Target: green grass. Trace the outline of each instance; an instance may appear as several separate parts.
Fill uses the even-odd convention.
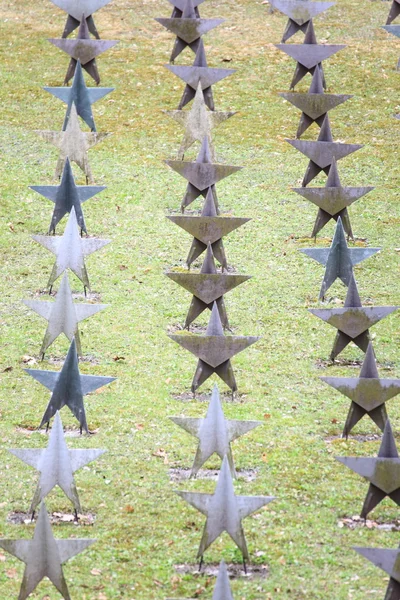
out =
[[[213,491],[213,482],[199,480],[172,485],[168,468],[191,466],[196,442],[166,418],[172,415],[203,416],[206,403],[178,401],[176,396],[188,390],[197,361],[167,338],[167,329],[184,321],[191,297],[162,274],[168,268],[182,266],[192,240],[164,217],[170,209],[179,209],[186,183],[162,163],[178,150],[182,131],[160,111],[176,109],[184,85],[165,69],[174,39],[152,19],[171,14],[168,2],[114,0],[94,18],[101,37],[121,42],[97,61],[104,86],[116,86],[115,92],[93,106],[97,128],[114,134],[89,153],[95,182],[108,188],[84,207],[88,233],[113,240],[111,245],[87,259],[92,288],[110,308],[82,324],[82,348],[89,361],[81,362],[81,372],[119,377],[116,382],[85,399],[90,428],[99,430],[95,437],[67,438],[71,447],[105,447],[108,453],[75,475],[84,511],[97,514],[94,527],[55,526],[55,536],[97,537],[97,544],[64,566],[71,597],[81,600],[211,597],[214,581],[205,576],[177,575],[174,565],[194,562],[205,519],[173,493],[174,488]],[[217,109],[240,112],[217,130],[214,139],[219,161],[246,167],[217,186],[222,211],[253,218],[224,241],[229,263],[255,278],[226,296],[228,315],[236,333],[262,336],[263,340],[232,360],[241,394],[239,400],[224,407],[228,418],[262,419],[264,425],[233,444],[237,468],[259,468],[255,482],[236,482],[237,493],[276,495],[276,501],[244,522],[252,562],[268,564],[269,576],[263,580],[244,578],[231,582],[235,600],[304,599],[364,600],[383,597],[388,578],[350,549],[353,545],[397,548],[398,534],[379,530],[339,528],[338,519],[359,513],[368,485],[333,459],[334,455],[373,455],[379,442],[325,441],[341,432],[349,405],[347,399],[318,380],[323,374],[357,376],[359,367],[338,365],[322,368],[333,342],[334,330],[309,314],[307,308],[316,306],[323,269],[297,251],[308,245],[316,210],[289,189],[300,184],[308,161],[283,140],[296,134],[299,112],[276,95],[288,89],[295,63],[274,47],[280,40],[287,19],[260,2],[207,0],[201,8],[202,17],[226,17],[226,22],[205,37],[209,65],[238,69],[236,74],[213,87]],[[37,357],[46,324],[20,301],[45,288],[53,257],[30,239],[31,234],[46,233],[52,205],[26,186],[51,183],[58,153],[33,134],[34,129],[61,129],[65,107],[40,87],[61,84],[69,61],[45,40],[62,34],[65,15],[48,1],[14,0],[0,8],[0,85],[1,215],[0,225],[2,297],[1,310],[0,537],[32,537],[33,527],[7,523],[9,512],[28,509],[36,482],[36,473],[7,452],[8,447],[44,447],[44,435],[20,433],[19,427],[37,427],[49,397],[45,389],[24,373],[24,356],[36,358],[35,368],[61,368],[47,359],[64,359],[68,346],[67,339],[58,339],[42,364]],[[338,164],[343,185],[373,185],[377,188],[350,208],[354,234],[371,246],[382,246],[382,252],[355,268],[361,299],[377,305],[400,303],[399,276],[398,143],[400,124],[392,115],[400,111],[397,65],[400,42],[381,29],[389,9],[389,2],[342,0],[314,21],[318,39],[348,46],[325,63],[328,92],[354,94],[354,98],[331,112],[332,131],[336,140],[365,144],[364,148]],[[372,329],[381,376],[399,377],[399,317],[395,313]],[[24,566],[10,555],[1,555],[0,584],[1,598],[16,598]],[[206,553],[205,562],[240,562],[240,554],[225,534]],[[383,523],[399,517],[398,509],[386,500],[371,515]],[[48,510],[69,511],[68,500],[56,491],[47,500]],[[44,581],[31,598],[59,598],[55,589]],[[398,399],[391,400],[387,406],[395,431],[400,425]],[[362,420],[355,433],[377,433],[372,421]],[[347,348],[342,357],[353,361],[363,358],[358,348]],[[330,297],[344,299],[345,287],[335,283]],[[327,244],[333,233],[332,222],[323,231],[320,244]],[[64,426],[76,426],[66,409],[62,414]],[[80,281],[70,277],[72,289],[81,291]],[[318,131],[312,127],[304,139],[315,139]],[[78,169],[74,170],[79,184],[85,184]],[[309,77],[297,89],[307,91]],[[208,465],[217,469],[219,461],[213,458]],[[324,176],[311,183],[324,186]],[[188,53],[178,64],[192,60]]]

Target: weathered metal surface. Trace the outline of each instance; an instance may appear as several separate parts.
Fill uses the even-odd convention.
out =
[[[74,506],[76,513],[82,512],[78,493],[73,475],[76,471],[103,454],[106,450],[96,449],[68,449],[65,441],[61,419],[58,410],[55,415],[54,423],[50,432],[48,444],[46,449],[12,449],[8,451],[38,471],[40,475],[36,490],[30,506],[30,512],[33,513],[44,498],[52,491],[54,487],[59,486]]]
[[[225,21],[225,19],[206,19],[191,17],[186,17],[184,11],[181,18],[155,18],[155,20],[168,30],[174,34],[184,42],[186,46],[190,45],[202,36]],[[175,55],[172,60],[176,59]]]
[[[390,25],[394,19],[396,19],[400,14],[400,5],[398,1],[399,0],[393,0],[388,16],[386,23],[386,25]]]
[[[325,187],[319,188],[309,188],[305,187],[292,189],[297,193],[319,207],[319,209],[311,236],[315,237],[332,218],[337,221],[340,216],[344,230],[348,237],[353,238],[353,234],[347,209],[352,204],[358,199],[372,191],[375,187],[342,187],[337,170],[336,159],[334,158],[331,165]]]
[[[60,372],[30,369],[25,369],[25,371],[40,383],[49,389],[52,393],[50,400],[41,421],[39,428],[48,423],[58,410],[60,410],[66,405],[79,422],[81,431],[89,432],[86,417],[83,399],[85,395],[114,381],[115,377],[80,375],[78,364],[78,358],[75,340],[73,340],[71,344],[63,366]]]
[[[211,160],[215,163],[215,153],[212,141],[211,134],[212,130],[220,124],[237,113],[233,112],[207,111],[203,93],[199,82],[191,109],[188,111],[178,110],[164,112],[171,117],[185,129],[184,137],[178,152],[178,159],[183,160],[186,150],[191,147],[196,140],[202,143],[205,137],[207,138],[210,152]]]
[[[334,457],[340,462],[369,481],[370,485],[360,514],[361,518],[366,519],[368,515],[384,498],[389,497],[400,507],[400,461],[395,441],[389,419],[387,419],[381,444],[380,449],[376,458],[370,457]]]
[[[77,113],[93,132],[96,128],[92,112],[91,105],[95,102],[114,90],[114,88],[87,88],[84,79],[81,65],[78,59],[72,85],[71,87],[44,87],[43,89],[47,91],[60,100],[67,104],[67,109],[63,126],[64,131],[67,126],[71,111],[72,105],[74,102]]]
[[[104,186],[76,186],[69,158],[67,157],[65,163],[60,185],[56,186],[28,186],[33,190],[52,201],[55,205],[49,229],[49,233],[55,233],[55,228],[62,218],[74,208],[78,224],[82,231],[87,233],[86,227],[82,210],[81,204],[102,191],[107,188]]]
[[[32,300],[23,300],[26,305],[48,321],[48,324],[40,351],[42,357],[53,342],[63,332],[70,341],[75,337],[78,355],[82,355],[81,348],[78,323],[102,310],[109,305],[75,303],[73,302],[71,289],[69,285],[68,276],[64,273],[56,298],[55,302],[51,302]]]
[[[330,248],[312,248],[300,249],[300,251],[326,267],[324,276],[320,291],[319,298],[323,299],[327,291],[337,278],[340,278],[343,283],[348,286],[352,275],[354,266],[378,252],[381,248],[349,248],[347,244],[341,219],[339,216],[337,223],[332,243]]]
[[[187,0],[168,0],[172,6],[178,10],[182,13],[183,13]],[[196,10],[198,6],[204,2],[206,0],[192,0],[192,3]]]
[[[47,286],[51,288],[53,284],[56,280],[66,269],[70,269],[82,282],[85,287],[90,290],[90,286],[84,258],[106,245],[111,241],[94,238],[87,238],[79,236],[78,225],[74,208],[72,208],[63,236],[49,236],[35,235],[31,237],[51,252],[57,256]]]
[[[326,2],[310,2],[306,0],[272,0],[270,3],[272,7],[278,10],[289,17],[281,42],[284,43],[299,31],[306,33],[309,22],[316,16],[334,5],[334,3]]]
[[[64,11],[69,15],[80,22],[83,14],[88,17],[94,13],[101,8],[108,4],[112,0],[51,0],[54,4]]]
[[[230,388],[234,393],[237,389],[237,387],[230,361],[231,358],[251,345],[258,341],[259,337],[251,336],[225,336],[216,302],[214,303],[207,329],[206,334],[197,336],[192,334],[168,335],[171,339],[193,354],[199,359],[196,371],[193,380],[191,389],[193,393],[215,372]]]
[[[24,539],[17,540],[5,539],[0,539],[0,547],[26,564],[19,594],[18,600],[25,600],[45,577],[49,578],[65,600],[70,600],[68,588],[61,565],[78,554],[95,542],[95,539],[80,539],[76,538],[66,539],[55,539],[53,535],[45,504],[42,503],[32,540]]]
[[[73,31],[79,27],[80,23],[80,18],[76,19],[70,15],[68,15],[64,30],[61,38],[67,38]],[[96,28],[93,17],[91,15],[85,19],[90,33],[97,39],[101,39]]]
[[[87,153],[89,149],[110,135],[110,133],[82,132],[74,102],[71,107],[70,116],[65,131],[34,131],[43,139],[52,144],[59,149],[59,156],[56,167],[55,178],[60,178],[63,171],[66,159],[68,158],[70,162],[75,162],[85,174],[88,183],[93,183],[93,177],[89,162]]]
[[[212,110],[215,108],[213,99],[211,86],[235,72],[235,70],[230,69],[210,68],[208,67],[202,40],[200,40],[193,66],[183,66],[165,65],[170,71],[179,77],[187,84],[177,110],[180,110],[194,98],[200,82],[202,88],[206,105]]]
[[[231,442],[260,425],[261,421],[249,421],[229,420],[225,418],[221,403],[217,385],[214,385],[211,399],[205,419],[174,417],[170,419],[200,441],[199,442],[190,475],[191,477],[196,476],[199,470],[210,457],[215,453],[222,459],[226,456],[228,461],[232,476],[236,478],[236,473],[233,460],[231,448]]]
[[[400,592],[400,548],[395,550],[384,548],[376,548],[354,547],[353,548],[356,552],[387,573],[391,577],[385,596],[385,600],[398,600]]]
[[[242,553],[244,559],[248,559],[249,555],[242,524],[243,519],[269,503],[276,498],[267,496],[239,496],[235,495],[227,457],[223,459],[221,469],[214,494],[178,491],[176,493],[207,517],[197,556],[202,557],[207,548],[225,531],[229,534]]]

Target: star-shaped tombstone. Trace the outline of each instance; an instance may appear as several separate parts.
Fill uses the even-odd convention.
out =
[[[76,186],[69,158],[67,157],[65,163],[60,185],[54,186],[30,186],[30,188],[45,197],[51,200],[55,205],[49,229],[49,233],[55,233],[55,228],[62,218],[74,208],[78,224],[82,231],[87,233],[86,227],[82,210],[81,204],[102,191],[107,188],[104,186]]]
[[[65,38],[78,27],[81,21],[82,14],[86,15],[86,18],[89,30],[95,37],[99,39],[99,35],[95,26],[92,14],[98,10],[108,4],[111,0],[52,0],[53,3],[67,13],[68,17],[62,37]]]
[[[400,25],[386,25],[382,27],[389,33],[399,38],[400,38]],[[400,70],[400,57],[397,64],[397,70]],[[398,14],[400,14],[400,8],[399,3],[395,2],[398,8]]]
[[[400,596],[400,548],[396,550],[381,548],[352,547],[356,552],[387,573],[390,577],[384,600],[399,600]]]
[[[230,359],[234,356],[259,340],[261,338],[254,336],[226,336],[225,337],[217,305],[214,301],[208,326],[205,335],[188,335],[184,334],[176,335],[168,335],[171,339],[193,354],[199,359],[195,374],[192,383],[191,389],[193,394],[214,372],[226,383],[233,393],[237,391],[237,387]]]
[[[310,20],[306,33],[303,44],[277,44],[276,47],[284,52],[297,61],[295,72],[290,87],[292,90],[303,78],[308,73],[313,74],[316,68],[321,69],[324,89],[326,89],[326,85],[322,70],[322,62],[345,47],[345,45],[322,45],[317,42],[312,22]]]
[[[349,95],[340,94],[324,94],[323,85],[320,69],[315,69],[310,87],[308,93],[280,93],[278,94],[302,111],[300,121],[296,135],[297,140],[313,123],[317,123],[321,127],[328,112],[337,106],[343,103],[353,96]],[[304,3],[303,0],[298,1]]]
[[[82,355],[78,325],[80,321],[86,319],[107,307],[108,305],[75,303],[73,301],[71,289],[69,285],[68,276],[64,273],[56,298],[55,302],[48,302],[32,300],[23,300],[26,305],[48,321],[48,324],[40,351],[43,360],[46,351],[56,338],[63,332],[70,341],[75,338],[78,355]]]
[[[60,372],[42,370],[26,369],[24,370],[40,383],[49,389],[52,393],[50,400],[41,421],[39,428],[48,423],[58,410],[60,410],[66,405],[79,422],[80,426],[80,432],[84,429],[86,433],[89,433],[83,400],[85,395],[113,382],[116,378],[112,377],[81,375],[79,371],[77,353],[75,339],[71,344],[63,366]]]
[[[212,188],[210,188],[207,193],[201,216],[168,216],[167,218],[186,231],[194,237],[186,262],[189,267],[207,248],[210,242],[215,258],[220,262],[223,270],[227,270],[227,261],[223,245],[222,238],[241,226],[251,219],[246,218],[228,217],[217,216]]]
[[[305,34],[311,20],[315,17],[328,9],[336,3],[332,2],[318,2],[303,0],[271,0],[270,2],[271,6],[289,17],[282,39],[283,44],[300,30]]]
[[[383,432],[387,418],[385,403],[400,393],[400,379],[380,379],[377,368],[372,343],[369,343],[364,361],[361,369],[359,378],[321,377],[321,380],[340,392],[351,400],[351,404],[343,431],[343,437],[347,438],[354,426],[367,414]]]
[[[212,162],[215,160],[215,152],[212,142],[211,131],[220,124],[237,113],[233,112],[211,111],[207,110],[202,89],[199,83],[191,109],[188,111],[179,110],[171,111],[165,111],[165,114],[169,115],[185,129],[185,134],[178,152],[178,159],[183,160],[186,150],[191,147],[194,142],[199,141],[201,144],[206,136],[207,138]]]
[[[82,512],[77,489],[74,478],[74,473],[79,469],[98,458],[106,450],[96,449],[68,449],[65,441],[62,424],[59,412],[57,410],[54,423],[49,436],[48,444],[46,449],[10,449],[9,451],[24,462],[39,471],[40,476],[34,496],[31,503],[30,512],[34,513],[37,507],[55,486],[59,486],[74,506],[75,515]]]
[[[22,539],[18,540],[0,539],[0,547],[26,564],[18,600],[25,600],[45,577],[49,578],[65,600],[70,600],[68,587],[63,573],[62,564],[83,551],[97,540],[91,539],[55,539],[53,535],[45,504],[42,503],[32,540]]]
[[[67,126],[73,104],[75,104],[77,113],[88,126],[90,127],[91,131],[96,131],[91,105],[102,98],[109,93],[115,88],[88,88],[85,83],[80,61],[78,59],[72,85],[71,87],[44,87],[44,89],[60,100],[67,104],[67,109],[63,126],[64,131]]]
[[[185,0],[182,12],[179,17],[173,17],[169,19],[165,18],[155,18],[160,24],[177,36],[171,56],[170,62],[173,62],[187,46],[196,54],[200,42],[201,36],[205,34],[225,21],[224,19],[202,19],[197,16],[193,0]]]
[[[326,267],[323,281],[320,290],[319,299],[324,299],[326,293],[333,283],[339,278],[348,287],[352,275],[354,266],[378,252],[381,248],[348,248],[341,219],[339,216],[337,223],[332,243],[330,248],[312,248],[300,249],[300,251]]]
[[[240,549],[244,560],[249,560],[249,555],[242,524],[243,519],[269,503],[276,498],[267,496],[237,496],[234,492],[233,482],[229,467],[228,459],[225,455],[214,494],[178,491],[176,493],[207,517],[197,556],[201,558],[207,549],[225,530]]]
[[[110,135],[109,133],[83,132],[80,127],[75,104],[73,103],[71,109],[70,117],[67,124],[65,131],[34,131],[43,139],[52,144],[59,149],[59,156],[56,167],[55,178],[60,178],[64,168],[67,157],[70,162],[75,162],[85,174],[87,183],[93,183],[93,177],[89,162],[87,153],[89,149]]]
[[[359,144],[349,144],[333,141],[328,115],[326,115],[323,122],[317,141],[292,140],[288,139],[285,140],[310,159],[310,161],[302,182],[302,187],[306,187],[322,170],[328,176],[334,158],[337,161],[364,147]]]
[[[216,302],[219,312],[222,324],[225,329],[229,329],[229,324],[226,312],[223,296],[228,292],[247,280],[251,278],[251,276],[226,273],[218,273],[215,264],[211,245],[209,241],[204,261],[199,273],[184,273],[171,271],[166,273],[167,276],[193,294],[193,297],[185,323],[185,328],[189,328],[190,324],[206,309],[212,310],[213,303]]]
[[[242,167],[213,163],[211,159],[209,144],[207,136],[204,136],[200,150],[195,162],[165,160],[166,164],[188,181],[187,190],[181,204],[182,211],[196,199],[201,195],[206,196],[210,188],[223,179],[240,170]],[[217,203],[215,208],[218,210]]]
[[[235,70],[230,69],[208,68],[203,42],[204,41],[200,40],[193,66],[185,66],[165,65],[170,71],[179,77],[187,84],[180,102],[178,108],[181,109],[193,99],[200,82],[203,91],[205,103],[210,110],[214,110],[214,104],[212,90],[211,86],[235,72]]]
[[[311,236],[315,237],[332,218],[337,222],[340,216],[345,233],[348,237],[354,239],[349,216],[347,208],[357,200],[372,191],[374,187],[342,187],[338,172],[335,157],[331,165],[325,187],[317,188],[292,188],[294,191],[314,204],[319,208]]]
[[[386,25],[390,25],[394,19],[395,20],[400,14],[400,4],[397,0],[393,0],[388,16],[386,23]]]
[[[64,81],[64,85],[67,85],[74,75],[76,68],[78,59],[82,66],[98,85],[100,82],[100,77],[95,58],[118,43],[118,41],[113,40],[111,41],[98,39],[94,40],[90,38],[89,30],[85,15],[82,16],[77,37],[74,39],[67,39],[63,38],[59,39],[52,38],[48,40],[54,45],[68,54],[71,58]]]
[[[362,351],[366,352],[370,341],[369,328],[374,325],[387,316],[397,310],[398,306],[362,307],[356,283],[353,275],[351,275],[346,298],[343,308],[323,309],[309,309],[310,312],[338,330],[335,339],[330,358],[333,361],[347,346],[351,342],[355,343]]]
[[[226,456],[231,470],[232,476],[236,478],[236,473],[233,460],[231,448],[231,442],[260,425],[261,421],[249,421],[229,420],[225,418],[221,403],[217,385],[214,385],[211,399],[205,419],[171,417],[172,421],[184,429],[199,440],[199,442],[191,472],[190,477],[196,476],[199,470],[210,457],[215,453],[222,459]]]
[[[377,458],[367,457],[334,457],[340,462],[358,474],[366,478],[370,483],[368,491],[360,515],[362,519],[366,519],[368,515],[382,500],[388,496],[400,507],[400,460],[389,419],[387,419],[381,444]]]
[[[74,207],[72,207],[70,214],[63,236],[52,236],[34,235],[32,238],[57,256],[47,286],[51,289],[57,278],[69,268],[82,282],[86,293],[86,289],[90,290],[89,280],[85,263],[85,257],[106,245],[111,241],[94,238],[87,238],[79,236],[78,225]]]

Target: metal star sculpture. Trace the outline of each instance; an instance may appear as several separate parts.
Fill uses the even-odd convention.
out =
[[[50,293],[55,280],[65,271],[69,269],[80,279],[84,286],[85,293],[86,295],[86,289],[90,290],[89,280],[85,263],[85,257],[107,245],[111,241],[94,238],[87,238],[79,236],[78,225],[74,208],[72,208],[63,236],[50,236],[34,235],[32,238],[57,256],[47,285],[50,289]]]
[[[211,111],[207,110],[202,89],[199,83],[191,109],[188,111],[178,110],[164,112],[171,117],[185,129],[185,134],[178,152],[178,159],[183,160],[185,152],[198,140],[201,144],[206,136],[207,137],[212,162],[215,161],[215,153],[211,136],[211,131],[220,124],[237,113],[231,112]]]
[[[326,115],[321,128],[317,141],[292,140],[288,139],[285,140],[310,159],[310,161],[302,182],[302,187],[306,187],[322,170],[328,175],[334,158],[337,161],[345,157],[362,148],[364,145],[354,144],[347,144],[333,141],[328,115]]]
[[[378,252],[381,248],[349,248],[346,242],[345,235],[341,219],[342,218],[338,217],[332,244],[330,248],[312,248],[300,249],[300,251],[326,267],[324,276],[319,295],[319,299],[324,299],[326,293],[338,277],[348,287],[352,275],[354,266]]]
[[[370,483],[368,491],[360,514],[361,518],[366,519],[368,515],[382,500],[388,496],[400,507],[400,460],[389,419],[387,419],[381,444],[377,458],[367,457],[334,457],[340,462],[358,474],[366,478]]]
[[[166,275],[171,279],[193,294],[193,297],[185,323],[185,328],[189,328],[190,324],[206,309],[212,310],[213,303],[216,302],[219,312],[222,324],[225,329],[229,329],[229,324],[224,302],[223,295],[252,277],[250,276],[225,273],[218,273],[215,264],[211,245],[209,242],[206,254],[200,273],[193,273],[167,272]]]
[[[351,341],[355,344],[364,352],[366,352],[370,341],[369,328],[396,310],[398,306],[362,307],[356,283],[353,275],[351,275],[346,298],[343,308],[323,309],[309,309],[310,312],[338,330],[335,339],[330,358],[333,361],[347,346]]]
[[[196,54],[200,42],[201,36],[205,34],[225,21],[224,19],[200,19],[197,15],[196,9],[192,0],[185,0],[180,17],[173,17],[169,19],[163,18],[155,18],[159,23],[177,36],[171,56],[170,62],[173,62],[188,45],[192,51]]]
[[[82,231],[87,234],[87,232],[81,205],[85,201],[103,191],[107,187],[103,186],[76,186],[69,158],[67,157],[65,163],[60,185],[54,186],[28,186],[33,190],[52,201],[55,205],[49,229],[49,233],[55,233],[55,228],[62,218],[74,208],[78,224]]]
[[[182,211],[196,199],[201,195],[206,196],[210,188],[223,179],[240,170],[242,167],[212,163],[209,145],[206,135],[202,142],[201,148],[195,162],[165,160],[166,164],[188,181],[187,189],[181,204]],[[218,210],[215,194],[214,201]]]
[[[81,434],[83,429],[89,433],[83,399],[85,395],[98,389],[114,381],[115,377],[80,375],[78,364],[78,359],[75,340],[73,340],[71,344],[63,366],[60,372],[42,370],[26,369],[24,370],[40,383],[49,389],[52,393],[50,400],[41,421],[39,429],[45,424],[49,424],[51,418],[66,405],[79,422]]]
[[[204,553],[211,544],[225,531],[229,534],[242,553],[243,561],[250,560],[242,524],[243,519],[274,500],[274,497],[264,496],[235,496],[232,478],[227,457],[225,456],[223,460],[221,469],[214,494],[179,491],[175,492],[207,517],[197,556],[202,559]]]
[[[354,426],[367,414],[383,432],[387,418],[385,403],[400,393],[400,379],[380,379],[377,368],[373,350],[372,343],[369,343],[365,358],[361,369],[359,378],[321,377],[321,380],[351,399],[351,404],[343,431],[343,437],[347,438]]]
[[[48,321],[48,324],[40,351],[43,360],[46,351],[57,337],[63,332],[70,341],[75,338],[78,355],[82,355],[78,324],[81,321],[86,319],[107,307],[109,305],[75,303],[73,302],[71,289],[69,285],[68,276],[64,273],[56,298],[55,302],[48,302],[33,300],[23,300],[26,305]]]
[[[325,187],[319,188],[292,188],[294,191],[314,204],[319,208],[311,236],[315,237],[332,218],[337,222],[340,216],[345,233],[348,237],[354,239],[353,233],[347,208],[357,200],[372,191],[375,187],[342,187],[338,172],[335,157],[331,165]]]
[[[205,103],[211,111],[215,109],[211,86],[235,72],[235,70],[230,69],[208,68],[203,42],[200,40],[193,66],[183,66],[165,65],[170,71],[179,77],[187,84],[177,110],[180,110],[194,98],[199,82],[203,91]]]
[[[64,39],[66,38],[57,39],[53,38],[48,41],[71,56],[71,58],[64,81],[64,85],[67,85],[74,75],[76,68],[78,59],[82,66],[98,85],[100,82],[100,77],[95,58],[118,43],[118,41],[113,40],[111,41],[98,39],[94,40],[90,38],[89,30],[85,15],[82,15],[80,24],[78,34],[76,39]]]
[[[237,387],[230,359],[235,355],[242,351],[260,339],[259,337],[251,336],[226,336],[225,337],[217,305],[214,301],[208,326],[205,335],[168,335],[171,339],[193,354],[199,359],[195,374],[192,383],[191,389],[194,394],[199,387],[213,374],[215,373],[226,383],[233,393],[237,391]]]
[[[65,38],[79,26],[83,13],[86,17],[89,30],[95,37],[99,39],[99,35],[95,26],[92,14],[98,10],[108,4],[111,0],[52,0],[53,3],[67,13],[68,17],[62,38]]]
[[[225,418],[222,407],[219,393],[217,385],[214,385],[211,399],[205,419],[171,417],[172,421],[198,439],[199,441],[193,465],[191,470],[190,477],[194,477],[207,460],[215,453],[222,459],[226,456],[228,461],[232,476],[236,478],[236,473],[231,450],[231,442],[260,425],[261,421],[249,421],[229,420]]]
[[[314,122],[321,127],[328,112],[339,105],[343,103],[353,96],[349,95],[340,94],[325,94],[324,92],[322,79],[320,69],[315,69],[310,87],[308,93],[279,93],[279,95],[301,110],[302,114],[296,135],[297,140]],[[305,0],[297,0],[303,4]]]
[[[79,122],[74,102],[71,108],[70,116],[65,131],[34,131],[43,139],[52,144],[59,149],[59,156],[56,167],[55,178],[60,178],[63,171],[66,159],[68,158],[70,162],[75,162],[85,174],[87,183],[93,183],[93,177],[89,162],[87,153],[89,149],[110,135],[110,133],[82,132]]]
[[[390,577],[384,600],[399,600],[400,596],[400,547],[396,550],[381,548],[374,548],[352,547],[356,552],[387,573]]]
[[[97,540],[91,539],[80,539],[76,538],[66,539],[55,539],[53,535],[45,504],[42,503],[32,540],[22,539],[18,540],[0,539],[0,547],[26,564],[20,590],[18,600],[25,600],[45,577],[49,578],[65,600],[71,600],[65,578],[63,573],[62,564],[83,551]]]
[[[400,25],[386,25],[382,27],[390,34],[395,36],[399,38],[400,36]],[[400,60],[399,58],[397,65],[397,70],[400,70]],[[399,7],[399,11],[398,14],[400,14],[400,6],[395,2],[398,7]]]
[[[246,218],[228,217],[217,216],[212,188],[210,188],[207,193],[201,216],[168,216],[167,218],[194,237],[186,262],[189,268],[192,263],[206,250],[209,244],[211,244],[213,254],[220,263],[223,270],[227,270],[227,261],[223,245],[222,238],[241,226],[251,219]]]
[[[186,0],[168,0],[173,7],[173,11],[171,17],[172,18],[177,18],[182,17],[184,8],[185,8]],[[192,0],[193,5],[195,10],[195,14],[197,18],[200,18],[198,7],[205,0]]]
[[[313,18],[325,11],[335,4],[334,2],[318,2],[303,0],[270,0],[271,6],[289,17],[282,39],[282,43],[284,43],[299,31],[305,33],[310,22]]]
[[[30,466],[39,471],[40,476],[36,490],[31,504],[30,511],[34,515],[36,508],[55,486],[59,486],[74,506],[75,516],[82,512],[77,489],[74,478],[74,472],[93,461],[106,451],[99,449],[68,449],[66,444],[60,415],[57,410],[54,423],[49,436],[48,444],[46,449],[9,449],[11,453]]]
[[[43,89],[47,91],[60,100],[67,104],[67,109],[63,126],[63,130],[66,129],[70,115],[73,102],[74,103],[78,114],[86,124],[90,127],[91,131],[96,131],[91,105],[98,100],[102,98],[109,93],[115,88],[87,88],[84,79],[80,61],[78,59],[73,82],[71,87],[44,87]]]
[[[295,72],[289,89],[292,89],[304,78],[307,73],[313,74],[316,68],[321,69],[324,90],[326,85],[321,63],[328,58],[347,46],[343,45],[322,45],[317,43],[312,21],[310,21],[307,29],[303,44],[280,44],[274,45],[280,50],[284,52],[297,61]]]
[[[394,20],[399,16],[400,12],[400,4],[397,0],[393,0],[388,16],[386,23],[386,25],[390,25],[392,22]]]

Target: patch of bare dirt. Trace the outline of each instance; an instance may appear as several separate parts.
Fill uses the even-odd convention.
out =
[[[363,434],[349,435],[347,439],[351,441],[352,440],[363,442],[377,441],[381,440],[381,434],[368,433],[367,434]],[[342,435],[336,435],[332,436],[325,437],[325,442],[331,442],[337,440],[346,440],[346,438],[343,438]]]
[[[39,433],[43,435],[48,435],[51,429],[50,427],[48,431],[45,427],[40,429],[36,427],[32,426],[30,427],[16,426],[16,432],[26,435],[30,435],[34,433]],[[83,431],[81,434],[79,429],[70,427],[64,427],[64,437],[79,437],[87,434]],[[89,433],[91,435],[98,433],[98,429],[94,430],[90,430]]]
[[[201,402],[209,402],[211,397],[211,392],[207,393],[194,394],[190,391],[186,392],[183,392],[179,394],[171,394],[172,398],[185,403],[194,401]],[[232,394],[232,393],[227,391],[220,393],[220,397],[223,402],[237,403],[241,403],[245,401],[246,395],[236,393]]]
[[[346,527],[352,529],[360,528],[375,529],[387,531],[400,531],[400,520],[396,519],[392,521],[384,522],[367,519],[363,519],[359,516],[355,516],[351,517],[345,517],[338,520],[338,527],[342,528]]]
[[[190,476],[191,469],[187,468],[169,468],[169,474],[171,481],[181,482],[179,481],[189,480]],[[253,481],[257,478],[258,474],[258,469],[237,469],[236,473],[239,480],[243,480],[247,482]],[[219,475],[220,471],[215,469],[200,469],[197,474],[193,479],[200,479],[217,480]]]
[[[93,513],[81,514],[78,513],[78,520],[75,519],[75,515],[71,513],[54,512],[49,514],[49,519],[52,524],[65,524],[63,523],[87,526],[93,526],[97,516]],[[35,514],[35,517],[32,521],[30,512],[16,511],[9,513],[7,520],[10,523],[18,525],[25,524],[29,524],[36,521],[38,513]]]
[[[246,578],[250,579],[265,578],[268,576],[269,570],[267,565],[253,564],[246,564],[246,573],[243,564],[233,563],[228,563],[227,565],[228,574],[231,579]],[[199,571],[199,564],[184,563],[173,566],[178,573],[184,574],[188,573],[196,576],[200,575],[213,576],[217,577],[219,570],[219,563],[204,563]]]

